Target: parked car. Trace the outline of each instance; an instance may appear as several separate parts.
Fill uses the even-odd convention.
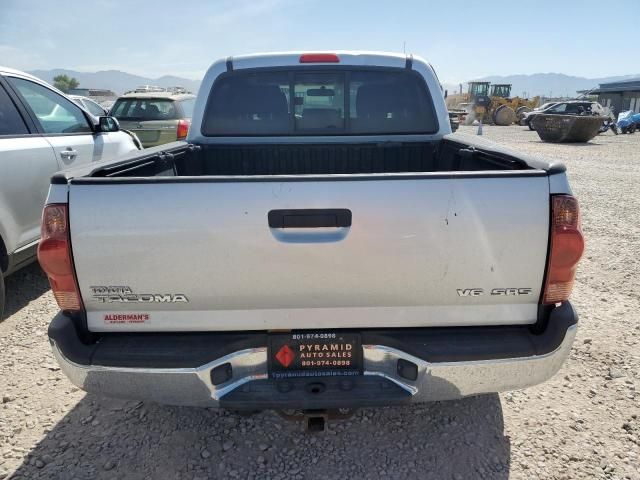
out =
[[[167,92],[144,91],[125,94],[117,99],[110,111],[112,115],[118,119],[122,128],[133,131],[138,137],[145,148],[185,139],[189,128],[195,101],[195,95],[190,94]]]
[[[605,109],[597,102],[578,100],[550,103],[546,108],[540,107],[540,110],[535,110],[525,113],[522,122],[525,125],[531,130],[535,130],[532,121],[537,115],[542,114],[582,115],[606,115]]]
[[[116,101],[108,100],[107,100],[99,104],[110,114],[111,109],[115,102]]]
[[[535,108],[534,107],[533,111],[542,111],[547,109],[557,104],[559,102],[547,102]]]
[[[540,112],[545,110],[556,104],[558,102],[547,102],[535,108],[530,112],[524,112],[521,117],[519,123],[522,126],[528,126],[528,123],[526,119],[527,114],[529,114],[533,112]]]
[[[80,96],[88,98],[96,102],[101,105],[109,102],[113,103],[118,97],[113,91],[106,89],[89,88],[81,87],[71,89],[66,93],[70,96]]]
[[[117,121],[110,117],[95,118],[55,88],[32,76],[16,70],[0,67],[0,307],[0,318],[4,307],[4,285],[3,278],[35,259],[36,249],[40,236],[40,218],[51,176],[57,171],[69,167],[115,158],[137,149],[131,136],[118,130]]]
[[[118,160],[66,170],[54,176],[43,218],[44,237],[38,253],[61,309],[50,325],[49,336],[55,356],[65,374],[82,389],[101,395],[240,410],[303,409],[315,426],[328,409],[402,404],[447,399],[522,388],[542,382],[556,373],[569,354],[579,319],[568,300],[583,246],[578,205],[570,190],[564,166],[507,150],[480,137],[452,133],[446,104],[433,68],[421,58],[399,54],[341,53],[264,54],[223,59],[213,64],[203,79],[187,141],[163,145]]]
[[[89,98],[81,96],[73,95],[68,96],[77,104],[83,108],[96,117],[104,116],[108,115],[108,109],[94,101]]]
[[[632,110],[628,110],[619,113],[617,121],[616,126],[619,131],[624,134],[633,134],[640,126],[640,113],[636,113]]]

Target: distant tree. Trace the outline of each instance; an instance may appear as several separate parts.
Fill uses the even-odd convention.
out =
[[[67,76],[68,75],[65,74],[54,77],[54,86],[60,90],[66,93],[70,90],[79,87],[79,82],[75,78]]]

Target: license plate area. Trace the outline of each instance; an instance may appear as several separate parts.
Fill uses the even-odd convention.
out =
[[[312,332],[306,331],[269,335],[268,358],[269,377],[275,379],[310,377],[345,376],[354,376],[362,374],[362,354],[361,337],[359,333],[345,332]]]

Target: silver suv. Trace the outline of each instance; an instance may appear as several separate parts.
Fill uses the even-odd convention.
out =
[[[119,130],[117,122],[110,117],[94,118],[58,90],[30,75],[16,70],[0,67],[0,318],[4,308],[4,277],[35,259],[36,249],[40,236],[40,220],[48,189],[50,178],[55,172],[69,167],[116,157],[137,149],[132,136]]]

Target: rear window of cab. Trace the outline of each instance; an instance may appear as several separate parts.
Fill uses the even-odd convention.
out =
[[[430,93],[423,78],[416,72],[408,70],[367,70],[363,69],[343,70],[302,69],[288,70],[261,69],[250,71],[235,71],[222,74],[215,82],[209,97],[203,119],[201,132],[204,136],[317,135],[427,134],[438,132],[438,124]]]

